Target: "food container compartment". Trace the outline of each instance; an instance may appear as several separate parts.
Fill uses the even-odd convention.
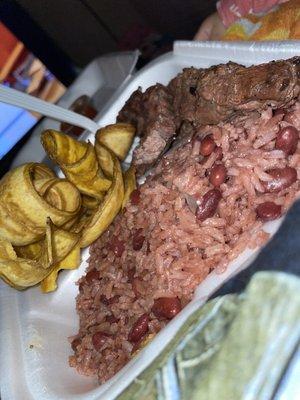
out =
[[[68,366],[68,356],[72,353],[66,337],[77,333],[78,321],[75,309],[75,299],[77,292],[76,280],[85,272],[88,249],[84,250],[82,263],[79,269],[74,271],[64,271],[60,274],[58,290],[51,294],[42,294],[39,288],[30,289],[24,292],[18,292],[0,282],[0,302],[1,333],[0,340],[1,370],[1,399],[44,400],[71,400],[113,399],[157,356],[192,312],[205,302],[207,298],[231,276],[249,265],[260,250],[247,250],[231,263],[223,274],[212,273],[199,286],[191,303],[166,326],[140,353],[106,384],[99,387],[95,379],[81,376],[73,369]],[[114,122],[117,114],[133,90],[140,86],[144,89],[157,82],[166,83],[184,67],[206,67],[231,60],[247,65],[265,62],[275,59],[289,58],[300,53],[300,44],[296,42],[259,43],[232,43],[228,44],[215,42],[208,43],[178,42],[174,46],[174,51],[155,60],[139,72],[114,94],[105,108],[105,112],[97,119],[102,126]],[[265,229],[273,235],[280,225],[282,219],[265,224]]]

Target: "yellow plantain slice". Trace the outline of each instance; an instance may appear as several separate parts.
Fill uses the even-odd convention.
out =
[[[23,238],[23,231],[27,233],[28,241],[31,242],[38,240],[44,234],[36,232],[34,228],[30,229],[30,227],[20,221],[14,221],[11,217],[11,212],[6,208],[4,202],[2,205],[0,202],[0,226],[7,226],[7,229],[11,231],[16,235],[21,235]],[[35,188],[42,197],[43,192],[47,186],[57,179],[53,171],[44,164],[36,164],[34,169],[31,172],[32,181]],[[0,181],[0,192],[1,190],[1,183],[4,181]]]
[[[44,148],[50,158],[51,159],[60,165],[61,164],[71,165],[79,160],[84,157],[87,147],[87,143],[74,140],[74,139],[69,136],[54,130],[47,130],[42,133],[41,137],[41,141]]]
[[[84,227],[89,221],[98,208],[99,206],[99,202],[97,199],[87,196],[83,195],[82,198],[82,207],[80,211],[73,219],[68,221],[67,223],[62,226],[62,228],[68,231],[78,233],[82,231]],[[104,194],[103,197],[104,199]]]
[[[80,217],[76,223],[70,229],[71,232],[79,233],[83,231],[83,230],[89,223],[97,211],[97,209],[95,210],[90,209],[86,208],[85,210],[84,208]]]
[[[14,245],[24,245],[28,243],[32,243],[37,241],[44,236],[44,231],[36,231],[34,228],[27,225],[14,217],[13,213],[8,210],[7,209],[4,204],[0,200],[0,238],[5,239],[11,239]]]
[[[59,262],[66,257],[77,244],[80,238],[79,234],[70,233],[56,227],[52,223],[48,218],[45,237],[43,241],[30,249],[14,249],[11,243],[4,239],[0,239],[0,277],[11,286],[17,289],[21,290],[39,283],[48,276]],[[24,258],[17,255],[21,253],[31,258]]]
[[[133,125],[125,123],[116,123],[105,127],[98,130],[96,134],[96,140],[103,145],[115,153],[118,158],[122,161],[125,159],[132,144],[135,134],[135,129]]]
[[[41,282],[41,289],[43,293],[46,293],[51,292],[57,289],[57,282],[58,272],[63,269],[68,269],[70,270],[78,268],[79,265],[81,260],[80,255],[80,248],[77,244],[66,257],[56,265],[52,272]]]
[[[34,285],[38,283],[51,272],[51,264],[53,260],[51,248],[46,242],[50,238],[47,235],[40,250],[38,255],[39,259],[26,259],[18,256],[10,242],[0,239],[0,277],[11,286],[17,289],[21,290]]]
[[[62,165],[61,167],[67,178],[76,185],[78,189],[84,194],[97,199],[101,199],[103,196],[103,192],[106,192],[109,188],[111,184],[111,181],[105,178],[99,166],[96,156],[94,147],[89,143],[84,157],[78,162],[72,165],[67,167]]]
[[[99,205],[99,200],[96,199],[89,196],[83,195],[82,198],[82,207],[87,208],[92,210],[97,208]],[[103,197],[101,199],[102,201],[105,195],[103,192]]]
[[[0,239],[0,260],[13,260],[17,259],[17,256],[13,248],[13,247],[8,241]]]
[[[111,151],[97,140],[97,136],[96,135],[95,145],[95,149],[97,158],[101,168],[106,176],[110,179],[112,179],[113,173],[114,164],[111,155]]]
[[[2,254],[0,254],[0,277],[7,283],[15,289],[22,290],[35,285],[45,278],[49,272],[43,268],[41,268],[38,261],[29,260],[20,258],[17,258],[15,252],[12,258],[4,258]],[[0,247],[4,245],[12,247],[9,242],[0,240]]]
[[[52,242],[51,240],[54,264],[56,264],[65,258],[71,251],[79,241],[81,236],[79,233],[70,232],[56,227],[52,225]]]
[[[40,163],[36,163],[34,170],[31,171],[31,177],[33,182],[35,182],[41,179],[50,178],[56,178],[55,172],[51,170],[47,165]]]
[[[79,192],[74,185],[68,182],[57,180],[48,187],[45,194],[49,188],[54,185],[50,203],[39,194],[34,185],[38,180],[46,178],[54,179],[51,170],[42,164],[34,163],[28,163],[14,169],[7,173],[0,181],[0,237],[9,241],[12,245],[21,246],[38,241],[42,238],[45,233],[46,221],[49,216],[55,225],[60,226],[64,224],[75,216],[79,211],[81,207],[81,197]],[[57,190],[62,187],[63,186],[65,190]]]
[[[33,184],[35,189],[39,194],[41,196],[45,195],[44,194],[51,185],[59,179],[56,177],[52,177],[54,178],[42,178],[35,180],[33,180]]]
[[[121,207],[124,196],[124,186],[122,172],[121,168],[120,163],[114,154],[110,153],[111,158],[114,165],[113,173],[112,184],[103,201],[90,220],[85,226],[82,232],[82,237],[80,241],[80,246],[81,248],[85,247],[89,245],[99,237],[108,227],[112,222],[119,211]]]
[[[14,249],[18,257],[24,258],[32,260],[36,260],[40,257],[43,247],[44,243],[44,239],[41,240],[35,243],[30,244],[23,246],[15,246]]]
[[[124,174],[124,197],[122,205],[122,209],[125,207],[130,198],[131,193],[137,188],[136,181],[135,173],[136,171],[134,167],[135,166],[130,166],[130,167]]]
[[[76,187],[70,182],[64,179],[58,179],[51,183],[47,188],[42,197],[51,205],[60,210],[71,211],[77,208],[80,201],[83,202]]]
[[[65,230],[68,231],[72,231],[72,227],[75,226],[79,219],[81,218],[82,210],[80,210],[78,214],[77,214],[71,219],[61,226],[60,228]]]
[[[82,193],[100,200],[103,196],[103,192],[106,192],[109,188],[111,184],[110,180],[106,179],[103,174],[97,160],[94,148],[90,143],[85,143],[77,141],[62,133],[52,130],[46,130],[41,137],[42,144],[49,157],[58,164],[69,181],[73,183],[78,189]]]

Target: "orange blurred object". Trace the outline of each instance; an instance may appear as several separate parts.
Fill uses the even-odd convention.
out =
[[[0,82],[6,79],[18,61],[20,62],[20,58],[25,48],[22,42],[18,41],[18,40],[0,21],[0,35],[1,39],[0,44]]]
[[[2,69],[10,55],[19,41],[18,40],[0,21],[0,35],[1,39],[0,44],[0,69]]]

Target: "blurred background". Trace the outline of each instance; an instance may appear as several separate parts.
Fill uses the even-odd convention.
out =
[[[44,0],[0,0],[0,83],[55,103],[60,99],[88,64],[94,60],[108,53],[139,49],[140,53],[136,68],[140,68],[159,55],[171,50],[173,41],[177,39],[192,39],[200,24],[215,8],[215,1],[183,0],[169,0],[164,2],[157,0],[62,0],[58,1]],[[15,156],[26,143],[40,120],[39,116],[17,108],[0,103],[0,176],[6,172]]]

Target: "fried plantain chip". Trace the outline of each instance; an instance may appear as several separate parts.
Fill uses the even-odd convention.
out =
[[[56,178],[55,172],[51,170],[47,165],[40,163],[36,163],[35,167],[31,172],[31,177],[33,182],[35,182],[41,179],[50,178]]]
[[[44,241],[44,239],[34,243],[23,246],[15,246],[14,249],[18,257],[24,258],[26,259],[35,260],[39,259],[41,253],[43,249]]]
[[[52,182],[48,186],[43,195],[43,198],[51,205],[60,210],[71,211],[77,209],[78,205],[82,200],[75,186],[70,182],[64,179],[58,179]]]
[[[24,223],[19,219],[15,219],[13,216],[13,212],[9,211],[0,200],[0,238],[10,241],[15,245],[24,245],[30,243],[36,242],[43,237],[43,231],[37,231],[32,227]]]
[[[74,139],[69,136],[57,131],[53,130],[47,130],[42,133],[41,137],[41,141],[44,148],[50,159],[59,164],[71,165],[79,160],[85,156],[86,151],[87,147],[87,143],[74,140]]]
[[[11,243],[4,239],[0,239],[0,277],[11,286],[17,289],[21,290],[39,283],[51,270],[51,266],[53,259],[51,243],[48,245],[47,241],[51,240],[51,235],[46,235],[40,246],[35,247],[31,254],[32,259],[23,258],[18,256]],[[31,252],[29,249],[28,253]]]
[[[7,238],[7,230],[16,237],[16,241],[19,240],[24,242],[24,240],[29,243],[39,240],[43,235],[42,231],[38,231],[33,227],[31,227],[23,221],[12,218],[13,213],[7,206],[4,202],[0,202],[0,238],[1,236],[1,231],[4,238]],[[53,171],[44,164],[35,164],[34,168],[30,169],[30,174],[35,190],[39,189],[44,185],[57,179]],[[3,178],[0,182],[0,192],[2,197],[6,197],[4,192],[9,192],[13,190],[13,185],[11,185]],[[37,182],[39,182],[36,189]]]
[[[123,177],[121,168],[120,163],[115,155],[111,151],[110,156],[114,166],[113,173],[112,184],[103,201],[92,217],[89,221],[85,226],[82,232],[82,236],[80,243],[81,248],[85,247],[89,245],[94,241],[106,230],[120,210],[124,196],[124,188]]]
[[[133,125],[125,123],[116,123],[105,127],[98,130],[96,134],[96,140],[100,143],[105,146],[109,149],[122,161],[125,159],[132,144],[135,134],[135,129]]]
[[[92,210],[98,208],[99,204],[99,200],[91,197],[89,196],[83,195],[82,198],[82,206],[85,208],[91,209]],[[102,201],[105,195],[103,192],[103,197],[101,199]]]
[[[48,276],[60,261],[64,259],[78,243],[81,234],[70,233],[54,226],[50,219],[47,219],[46,234],[43,240],[36,244],[14,249],[11,243],[4,239],[0,239],[0,275],[3,280],[13,287],[20,290],[36,285]],[[23,259],[22,255],[27,257]]]
[[[66,257],[79,241],[81,236],[79,233],[70,232],[56,227],[52,225],[52,249],[54,264],[58,263]]]
[[[19,258],[17,256],[13,249],[12,245],[7,241],[0,239],[0,277],[7,283],[14,288],[21,290],[25,289],[38,283],[45,277],[46,277],[49,271],[41,267],[40,263],[38,261]]]
[[[110,180],[105,178],[98,163],[94,148],[91,144],[78,141],[60,132],[52,130],[46,130],[41,136],[41,141],[44,148],[49,157],[60,166],[67,179],[75,185],[81,193],[97,199],[101,200],[104,192],[108,190],[111,184]]]
[[[77,221],[70,229],[71,232],[79,233],[83,231],[83,230],[89,223],[97,211],[97,209],[94,210],[86,208],[84,209],[83,209],[80,217]]]
[[[111,184],[111,181],[104,177],[104,175],[99,166],[96,156],[94,147],[90,144],[88,144],[87,151],[84,158],[82,158],[79,162],[75,163],[71,166],[65,167],[62,166],[63,171],[68,179],[76,185],[77,187],[83,194],[88,195],[97,199],[101,199],[103,196],[103,192],[106,192],[109,188]]]
[[[43,293],[46,293],[51,292],[57,289],[57,280],[59,271],[63,269],[68,269],[70,270],[78,268],[80,264],[80,248],[77,244],[66,257],[56,265],[52,272],[41,282],[41,289]]]
[[[125,207],[130,198],[131,193],[137,188],[136,181],[135,173],[136,171],[134,166],[130,166],[130,167],[124,174],[124,197],[122,205],[122,209]]]
[[[51,178],[42,178],[35,180],[33,180],[33,184],[35,189],[40,195],[41,196],[43,196],[46,191],[52,184],[52,183],[56,182],[58,178],[57,177],[53,177]]]
[[[97,136],[96,135],[95,147],[96,155],[99,163],[105,175],[110,179],[112,179],[113,173],[114,164],[111,155],[111,151],[107,147],[103,145],[97,140]]]
[[[83,195],[82,198],[82,205],[81,209],[77,215],[71,220],[69,221],[60,228],[62,228],[68,231],[76,233],[80,233],[87,224],[97,210],[100,204],[98,200],[94,198],[92,198],[88,196]]]
[[[49,168],[42,164],[34,163],[28,163],[14,169],[7,173],[0,181],[0,237],[6,240],[16,246],[21,246],[36,242],[42,238],[45,233],[46,221],[49,216],[55,225],[60,226],[64,224],[75,216],[79,211],[81,207],[81,197],[79,192],[74,185],[69,182],[55,178],[53,173]],[[47,183],[40,186],[36,182],[48,179]],[[34,188],[36,183],[38,189]],[[43,193],[42,197],[38,192]]]

